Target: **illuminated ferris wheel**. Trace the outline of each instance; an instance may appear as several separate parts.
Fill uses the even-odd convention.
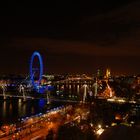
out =
[[[30,64],[30,79],[34,88],[38,88],[40,86],[42,78],[43,72],[43,63],[42,58],[39,52],[35,51],[32,55],[31,57]]]

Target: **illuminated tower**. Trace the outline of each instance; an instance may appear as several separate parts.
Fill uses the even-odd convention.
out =
[[[106,78],[108,79],[111,75],[110,69],[107,68],[106,73]]]

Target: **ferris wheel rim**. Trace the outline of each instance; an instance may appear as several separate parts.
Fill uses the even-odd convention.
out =
[[[32,55],[31,57],[30,64],[30,78],[32,83],[35,88],[37,84],[38,86],[39,85],[42,79],[43,71],[43,63],[42,58],[39,52],[35,51]],[[39,75],[38,82],[36,83],[34,79],[33,66],[34,59],[35,57],[39,58],[37,59],[39,63]]]

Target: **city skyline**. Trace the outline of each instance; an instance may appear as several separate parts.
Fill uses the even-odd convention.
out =
[[[91,7],[86,9],[83,2],[78,13],[74,7],[70,17],[69,15],[70,8],[64,12],[66,13],[62,13],[56,8],[49,9],[41,8],[43,9],[36,8],[32,9],[21,7],[15,9],[20,12],[18,12],[14,15],[1,16],[1,24],[0,43],[1,52],[0,54],[1,64],[1,68],[0,73],[3,74],[7,73],[24,74],[29,74],[29,63],[31,55],[35,51],[39,51],[43,57],[44,67],[44,73],[95,73],[99,69],[103,69],[110,68],[113,74],[139,74],[140,65],[139,61],[140,57],[139,37],[140,31],[140,20],[139,11],[140,2],[136,1],[130,2],[117,2],[116,0],[114,5],[112,1],[110,5],[106,5],[104,1],[102,6],[97,2]],[[90,4],[85,4],[88,6]]]

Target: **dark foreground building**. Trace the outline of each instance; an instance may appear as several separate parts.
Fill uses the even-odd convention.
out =
[[[122,125],[117,125],[119,126],[115,126],[111,128],[106,130],[100,137],[99,140],[140,140],[140,127],[130,127]]]

